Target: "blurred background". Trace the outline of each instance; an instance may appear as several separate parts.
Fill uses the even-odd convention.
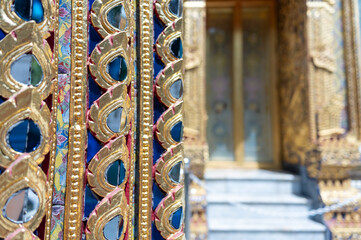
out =
[[[187,197],[188,210],[186,217],[188,239],[194,239],[299,240],[361,239],[360,158],[361,127],[360,30],[361,0],[207,0],[207,1],[184,1],[184,32],[183,41],[185,64],[184,100],[185,106],[185,153],[187,168],[185,176],[189,184]]]

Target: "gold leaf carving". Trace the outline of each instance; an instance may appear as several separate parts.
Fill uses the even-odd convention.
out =
[[[27,88],[15,95],[5,102],[0,105],[0,164],[3,168],[9,166],[21,153],[16,151],[9,146],[7,142],[7,135],[12,126],[22,120],[28,118],[34,121],[41,131],[41,141],[39,146],[34,151],[29,153],[32,159],[39,165],[43,160],[46,153],[47,154],[49,150],[50,130],[50,112],[46,104],[42,102],[37,92],[34,88]]]
[[[182,86],[183,84],[182,63],[184,61],[180,60],[178,61],[168,65],[164,70],[160,72],[156,80],[156,90],[157,94],[161,101],[163,103],[168,107],[175,103],[182,98],[178,99],[174,98],[171,94],[170,92],[170,88],[174,82],[175,82],[180,79],[182,82]]]
[[[184,240],[185,238],[183,231],[184,223],[182,223],[180,229],[175,229],[170,223],[170,218],[173,213],[182,207],[183,213],[182,213],[184,217],[184,209],[183,202],[184,198],[183,191],[183,186],[179,185],[179,186],[170,192],[161,202],[158,206],[155,211],[155,224],[157,228],[160,232],[163,237],[168,240]]]
[[[128,149],[126,145],[126,138],[122,136],[109,143],[102,148],[95,156],[90,162],[88,169],[88,173],[87,178],[92,190],[99,195],[103,197],[107,194],[112,191],[117,187],[118,187],[124,190],[124,185],[126,184],[128,177],[128,171],[129,153]],[[105,178],[107,167],[111,164],[117,160],[121,160],[123,162],[125,170],[125,176],[123,181],[120,186],[114,186],[108,183]]]
[[[183,118],[182,114],[183,106],[183,102],[178,102],[165,111],[159,119],[156,124],[156,134],[157,138],[163,147],[163,148],[167,149],[170,147],[177,145],[180,142],[176,142],[172,137],[171,134],[171,130],[173,126],[179,122],[182,122]]]
[[[133,65],[131,62],[131,48],[128,44],[128,38],[126,32],[120,32],[106,38],[100,43],[96,47],[92,53],[90,59],[90,63],[89,68],[91,73],[98,85],[105,89],[109,88],[120,83],[120,82],[127,85],[129,84],[133,75]],[[127,75],[125,79],[121,81],[118,81],[112,78],[107,71],[107,65],[118,56],[123,57],[126,63],[127,69]]]
[[[46,175],[43,172],[32,159],[29,154],[24,154],[9,166],[5,172],[0,175],[0,180],[1,184],[0,189],[0,209],[4,209],[5,204],[12,194],[20,190],[28,187],[35,191],[39,199],[39,207],[36,213],[29,221],[22,224],[25,227],[32,231],[34,231],[40,224],[45,213],[46,206],[46,202],[49,196],[47,195],[48,187]],[[0,237],[5,237],[9,232],[13,232],[20,227],[20,224],[15,223],[6,218],[3,214],[0,214]]]
[[[124,191],[120,188],[116,188],[113,192],[109,193],[97,206],[95,210],[90,214],[89,219],[87,223],[86,234],[86,239],[91,240],[106,240],[103,233],[103,230],[106,224],[115,217],[119,215],[123,218],[123,229],[119,240],[123,240],[127,228],[128,218],[128,214],[127,209],[128,207]]]
[[[106,142],[115,137],[121,136],[129,131],[129,124],[131,121],[131,102],[129,97],[127,94],[127,86],[123,84],[119,84],[119,85],[111,88],[96,101],[93,104],[89,112],[89,126],[91,131],[94,132],[96,138],[102,142]],[[107,122],[107,118],[111,112],[118,108],[122,108],[121,120],[120,125],[120,132],[114,132],[108,127]]]
[[[51,88],[51,80],[55,77],[56,71],[52,58],[52,52],[48,43],[44,40],[43,40],[37,27],[34,21],[24,23],[3,38],[0,42],[0,77],[2,80],[0,84],[0,93],[3,97],[8,98],[13,94],[17,92],[26,85],[19,82],[14,79],[10,72],[12,63],[22,55],[26,53],[31,52],[38,60],[43,72],[43,78],[39,85],[35,87],[40,94],[41,98],[44,99],[50,94]]]
[[[159,186],[163,191],[168,192],[179,185],[179,183],[177,183],[173,182],[170,178],[169,173],[173,166],[174,166],[181,161],[182,165],[181,169],[185,168],[184,167],[183,156],[183,148],[181,144],[178,144],[178,145],[170,149],[164,154],[161,157],[157,162],[155,166],[156,170],[155,175],[155,179]],[[180,184],[183,184],[183,177],[181,177],[180,182]]]
[[[10,0],[6,1],[0,1],[0,28],[4,30],[7,33],[26,22],[26,21],[22,19],[12,10],[14,1]],[[54,19],[55,11],[55,5],[53,0],[42,0],[41,2],[43,6],[44,12],[44,17],[42,21],[34,26],[40,30],[41,34],[39,34],[39,38],[43,38],[41,36],[42,34],[46,38],[50,35],[49,32],[53,30]],[[24,31],[32,32],[31,28]],[[30,21],[34,24],[36,22]]]

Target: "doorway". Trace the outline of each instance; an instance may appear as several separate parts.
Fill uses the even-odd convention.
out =
[[[207,45],[206,72],[207,111],[208,115],[207,138],[209,145],[209,167],[279,168],[279,150],[277,108],[276,67],[276,58],[275,54],[276,46],[275,5],[274,1],[237,0],[239,1],[207,1],[207,32],[206,41]]]

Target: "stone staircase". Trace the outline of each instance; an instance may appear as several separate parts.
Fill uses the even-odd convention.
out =
[[[209,240],[301,240],[326,240],[326,228],[321,224],[313,221],[304,216],[291,216],[292,213],[299,213],[306,212],[310,207],[310,201],[303,197],[299,196],[301,192],[301,182],[299,177],[288,173],[263,170],[207,170],[205,177],[207,188],[207,208],[209,231]],[[258,209],[261,213],[256,212],[230,204],[230,201],[246,204],[254,209]],[[271,212],[280,213],[280,216],[269,216],[261,212]],[[286,213],[290,213],[289,217]]]

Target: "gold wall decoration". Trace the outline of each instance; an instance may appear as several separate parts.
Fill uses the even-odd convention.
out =
[[[112,193],[107,195],[97,206],[96,211],[93,211],[89,218],[87,225],[86,234],[86,238],[90,240],[106,240],[103,233],[103,228],[104,230],[106,224],[115,217],[121,216],[123,223],[123,227],[120,236],[119,240],[123,240],[127,229],[128,219],[128,214],[127,212],[128,206],[124,191],[120,188],[116,188]],[[116,231],[116,229],[113,230]]]
[[[178,145],[173,148],[172,148],[162,155],[161,159],[159,159],[155,165],[156,170],[155,173],[155,179],[158,184],[163,191],[168,192],[172,190],[172,188],[173,188],[177,187],[178,183],[172,181],[169,175],[169,173],[174,166],[178,164],[184,165],[183,158],[183,149],[182,145]],[[180,176],[179,182],[183,182],[183,176]],[[184,166],[180,167],[184,169]]]
[[[308,65],[307,58],[308,54],[307,49],[306,15],[306,1],[302,1],[292,0],[290,1],[278,0],[278,14],[279,18],[278,25],[278,77],[280,113],[281,134],[282,144],[282,157],[286,163],[304,165],[305,161],[308,152],[314,148],[311,138],[309,103]]]
[[[162,116],[158,121],[156,124],[156,134],[157,138],[161,144],[165,149],[175,146],[179,143],[172,137],[171,132],[172,128],[178,123],[182,123],[183,116],[182,114],[183,106],[183,102],[180,102],[180,101],[170,107]]]
[[[29,153],[37,164],[41,164],[44,159],[44,157],[49,151],[49,145],[51,133],[49,124],[50,122],[50,111],[44,102],[42,102],[38,93],[34,88],[25,88],[24,90],[14,95],[7,101],[0,105],[0,150],[0,166],[7,167],[19,157],[22,153],[18,152],[10,147],[7,139],[8,137],[8,133],[13,126],[25,119],[31,119],[39,127],[42,137],[39,146],[33,151]]]
[[[15,28],[26,22],[26,21],[19,17],[13,9],[13,5],[14,1],[2,1],[0,4],[0,28],[4,30],[7,34]],[[39,37],[42,38],[41,35],[45,38],[49,37],[52,30],[53,30],[54,22],[57,18],[53,17],[56,16],[55,12],[57,1],[48,0],[41,1],[43,9],[44,17],[43,15],[43,20],[36,24],[36,28],[40,31]],[[32,24],[35,24],[35,21],[32,21]],[[31,32],[29,28],[28,31]]]
[[[173,84],[177,81],[183,79],[183,75],[182,70],[183,62],[184,61],[180,60],[175,62],[171,65],[167,66],[157,78],[156,81],[156,88],[157,94],[162,102],[169,108],[172,104],[176,103],[177,100],[182,99],[183,95],[183,94],[179,97],[181,98],[176,98],[171,94],[170,89],[172,85]]]
[[[91,13],[91,19],[92,23],[102,37],[105,38],[110,35],[112,35],[121,31],[126,30],[126,28],[131,28],[133,24],[132,15],[133,11],[131,9],[133,4],[129,4],[130,1],[124,0],[95,0],[92,6]],[[125,18],[120,20],[120,28],[117,28],[108,22],[108,14],[110,10],[117,6],[121,6],[124,10],[125,14]]]
[[[164,194],[160,195],[153,193],[154,198],[159,197],[161,200],[159,204],[154,207],[154,224],[156,228],[152,231],[158,231],[166,239],[184,239],[184,224],[183,220],[184,212],[184,184],[183,173],[184,169],[183,140],[183,83],[184,79],[183,68],[183,38],[182,31],[183,25],[182,12],[182,2],[178,2],[178,8],[171,11],[169,0],[159,0],[154,2],[155,16],[163,23],[162,30],[156,38],[154,46],[157,60],[159,58],[164,65],[156,61],[154,69],[163,68],[157,74],[155,92],[157,99],[155,102],[155,112],[160,110],[160,115],[156,121],[154,129],[154,137],[160,145],[162,149],[155,149],[154,159],[155,177],[155,182],[159,188],[164,189]],[[174,225],[173,219],[179,219],[179,225]],[[159,152],[161,155],[158,159]]]
[[[6,101],[0,105],[2,117],[0,128],[2,135],[1,166],[5,168],[1,176],[4,184],[0,190],[1,198],[4,202],[16,191],[30,187],[36,194],[39,201],[39,208],[29,221],[22,224],[9,223],[8,219],[1,215],[1,237],[8,239],[40,239],[32,233],[39,227],[46,213],[44,239],[49,239],[49,232],[51,209],[52,187],[56,140],[55,132],[56,126],[56,119],[55,110],[57,106],[57,38],[54,26],[58,27],[57,19],[58,0],[42,0],[41,4],[43,16],[40,22],[23,20],[14,9],[14,1],[1,1],[0,6],[0,27],[6,35],[0,40],[0,94]],[[40,143],[34,150],[27,153],[21,153],[16,151],[9,146],[7,135],[13,126],[26,119],[33,121],[39,129],[41,136]],[[17,61],[25,54],[31,54],[35,58],[41,69],[42,77],[39,82],[26,84],[12,75],[12,69]],[[43,172],[44,167],[38,167],[41,163],[49,168],[47,174]]]
[[[335,45],[336,40],[334,30],[336,22],[335,16],[336,12],[334,7],[328,3],[324,2],[308,2],[308,29],[309,53],[312,61],[309,61],[310,97],[311,130],[313,139],[316,139],[318,135],[323,136],[333,134],[345,134],[345,129],[341,126],[346,100],[346,92],[337,83],[343,80],[338,76],[336,70],[341,67],[337,65]]]
[[[178,38],[182,38],[182,32],[181,34],[182,26],[182,19],[177,19],[176,21],[166,27],[166,29],[159,36],[155,44],[157,53],[164,64],[168,64],[174,61],[178,60],[178,58],[171,53],[171,48],[170,46],[172,42]]]
[[[361,105],[361,93],[360,95],[361,84],[359,79],[360,73],[360,63],[361,65],[360,56],[361,45],[360,36],[360,27],[359,14],[358,10],[359,8],[359,4],[357,0],[346,0],[342,2],[342,8],[343,14],[342,14],[344,48],[345,62],[345,69],[347,81],[347,87],[349,118],[350,118],[349,125],[350,123],[349,135],[359,140],[361,139],[361,111],[359,110]]]
[[[109,166],[118,159],[122,161],[125,169],[125,174],[123,182],[117,187],[124,189],[124,185],[126,184],[128,178],[129,172],[128,173],[130,159],[129,158],[129,153],[126,145],[126,141],[125,137],[121,136],[113,141],[104,146],[95,156],[90,162],[88,169],[87,176],[88,182],[93,191],[99,195],[104,197],[109,193],[113,191],[116,187],[108,183],[105,178],[106,174],[107,167]]]
[[[139,74],[138,78],[141,79],[139,87],[139,93],[138,120],[139,122],[138,129],[140,133],[139,140],[139,186],[138,206],[139,210],[138,216],[134,216],[138,219],[138,240],[146,240],[151,238],[152,194],[152,166],[153,146],[152,142],[153,134],[153,55],[153,5],[151,0],[140,0],[139,3],[139,13],[138,11],[139,27],[138,32],[140,41],[139,46]]]
[[[127,68],[127,72],[124,74],[125,78],[121,81],[127,85],[129,84],[133,75],[132,58],[132,48],[128,44],[128,37],[126,32],[119,32],[104,39],[101,43],[97,45],[96,50],[92,52],[90,60],[90,64],[89,69],[95,80],[102,88],[106,89],[119,83],[120,82],[112,78],[106,70],[109,63],[117,57],[120,56],[124,58]],[[126,70],[121,69],[122,72]]]
[[[205,69],[206,57],[206,25],[206,7],[204,1],[185,1],[184,4],[184,54],[184,69],[185,67],[184,79],[184,150],[185,157],[190,158],[191,170],[198,177],[203,178],[206,163],[208,160],[208,145],[206,139],[207,114],[205,108],[205,103],[206,97],[205,93],[206,87]]]
[[[3,174],[0,175],[0,180],[2,184],[0,188],[0,208],[3,210],[13,194],[23,189],[28,188],[32,189],[37,195],[39,202],[39,206],[34,216],[20,224],[12,221],[2,214],[0,216],[0,237],[5,238],[9,233],[13,232],[22,225],[31,231],[35,231],[41,222],[46,210],[46,202],[48,198],[48,191],[49,187],[47,182],[47,178],[45,174],[29,154],[23,154],[16,159],[6,170]]]
[[[177,186],[176,188],[172,189],[166,197],[162,201],[158,206],[155,211],[155,224],[163,237],[170,240],[172,239],[177,240],[185,240],[184,231],[183,233],[184,224],[181,224],[180,229],[176,229],[172,226],[170,222],[171,216],[174,212],[181,208],[184,212],[184,208],[183,201],[184,196],[183,190],[184,192],[183,186]]]
[[[85,152],[87,141],[86,113],[87,107],[85,103],[87,102],[87,50],[88,28],[87,18],[88,14],[88,0],[72,0],[72,14],[71,63],[71,91],[69,125],[69,146],[67,170],[66,199],[64,223],[64,239],[68,240],[72,239],[76,240],[81,238],[82,214],[78,214],[83,211],[83,193],[85,166],[84,167],[85,157]]]
[[[120,136],[124,134],[128,133],[130,126],[131,119],[127,119],[132,115],[131,108],[131,102],[129,97],[127,94],[127,85],[121,84],[115,87],[110,89],[97,100],[92,106],[89,112],[89,121],[88,121],[90,129],[95,133],[96,138],[103,142],[108,142],[111,138]],[[119,108],[122,108],[121,120],[119,130],[119,132],[113,132],[107,124],[107,119],[110,113]]]
[[[0,43],[0,77],[2,80],[0,86],[0,94],[4,97],[8,98],[22,88],[27,86],[16,80],[11,74],[11,67],[15,60],[16,60],[24,54],[31,52],[39,62],[42,69],[43,76],[41,82],[34,86],[41,95],[41,99],[45,99],[49,95],[52,87],[51,81],[55,76],[55,67],[53,63],[51,48],[47,42],[43,40],[35,22],[27,22],[20,25],[9,34],[5,36]]]
[[[107,1],[94,1],[91,10],[91,24],[103,39],[95,47],[90,56],[89,71],[98,86],[104,90],[99,98],[90,104],[91,108],[88,112],[88,126],[94,137],[105,144],[90,161],[87,171],[87,182],[91,190],[103,198],[96,206],[90,215],[87,224],[86,236],[90,239],[104,239],[103,230],[112,219],[119,218],[119,225],[123,225],[120,239],[134,239],[133,232],[133,221],[134,209],[133,204],[134,176],[134,136],[135,132],[134,115],[135,100],[134,89],[134,63],[135,56],[134,49],[134,13],[135,1],[105,0]],[[108,182],[107,172],[112,164],[118,160],[122,162],[125,172],[123,180],[116,187]],[[117,58],[121,58],[120,73],[120,79],[113,79],[109,72],[109,64]],[[110,11],[116,8],[124,10],[125,16],[121,12],[119,27],[118,29],[109,22]],[[107,124],[110,114],[121,109],[118,132]]]

